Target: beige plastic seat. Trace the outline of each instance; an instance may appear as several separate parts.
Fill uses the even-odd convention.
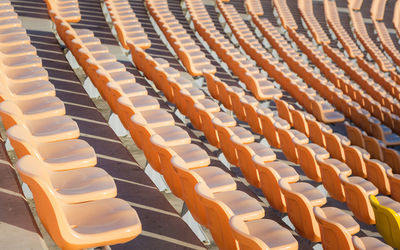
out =
[[[75,139],[79,137],[80,133],[77,123],[67,116],[54,116],[52,117],[34,120],[26,119],[19,108],[14,102],[10,101],[5,101],[0,104],[0,115],[2,119],[3,124],[6,130],[15,125],[20,124],[26,126],[36,141],[41,142],[48,142],[72,139]]]
[[[28,155],[21,158],[19,166],[29,166],[30,176],[34,175],[37,176],[47,183],[50,189],[53,189],[54,195],[60,200],[66,203],[78,203],[109,198],[114,198],[117,194],[117,189],[113,179],[107,172],[100,168],[94,167],[62,171],[52,171],[50,166],[44,162],[33,156]],[[24,173],[23,169],[20,173]]]
[[[316,188],[307,183],[303,182],[299,182],[291,184],[287,183],[288,182],[282,178],[279,182],[280,187],[285,197],[286,202],[287,206],[288,214],[290,220],[293,224],[298,232],[304,237],[311,241],[315,242],[319,242],[321,239],[320,229],[319,228],[313,212],[313,207],[319,207],[323,205],[327,202],[326,197]]]
[[[230,226],[232,230],[234,237],[238,243],[239,249],[248,250],[276,249],[298,249],[298,243],[291,233],[286,229],[273,220],[265,219],[256,220],[247,222],[243,220],[240,216],[233,216],[230,220]]]
[[[39,176],[31,172],[32,169],[29,161],[22,159],[16,164],[18,170],[21,174],[22,181],[26,183],[32,191],[38,215],[46,230],[59,247],[65,249],[76,249],[89,248],[124,243],[133,239],[141,233],[141,225],[140,220],[135,210],[126,202],[120,199],[112,198],[74,204],[68,204],[57,198],[48,183]]]
[[[32,155],[43,161],[49,165],[53,171],[74,169],[95,166],[97,162],[97,158],[94,150],[85,140],[75,139],[53,142],[36,142],[27,128],[21,125],[16,125],[7,130],[7,135],[16,153],[18,158],[20,158],[26,155]]]
[[[264,217],[265,211],[258,201],[247,194],[238,190],[216,193],[212,193],[210,189],[205,184],[200,182],[195,186],[195,190],[200,197],[200,201],[205,207],[207,219],[207,224],[212,234],[214,240],[219,247],[223,249],[236,249],[236,242],[233,236],[229,223],[230,218],[235,215],[246,221],[250,221],[260,219]]]

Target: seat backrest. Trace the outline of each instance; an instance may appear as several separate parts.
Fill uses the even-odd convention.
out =
[[[17,104],[11,101],[6,101],[0,102],[0,115],[2,119],[2,122],[6,130],[7,130],[11,127],[17,124],[24,124],[25,120],[21,110],[20,109],[17,105]]]
[[[346,198],[346,203],[349,208],[358,219],[363,222],[369,224],[375,224],[375,217],[372,208],[370,204],[366,193],[360,186],[349,181],[347,176],[340,174],[339,177],[344,187]]]
[[[319,145],[320,146],[325,147],[326,143],[325,138],[322,132],[322,128],[318,121],[312,120],[307,120],[307,123],[309,128],[309,132],[310,140],[314,143]]]
[[[206,212],[207,224],[217,245],[221,248],[225,247],[225,249],[237,249],[236,244],[231,230],[227,230],[225,229],[230,228],[229,221],[234,214],[232,210],[222,202],[216,199],[209,189],[205,183],[201,182],[195,185],[195,190],[200,198],[200,202],[204,205]]]
[[[392,169],[393,173],[398,174],[400,174],[400,154],[395,150],[390,148],[382,147],[382,149],[384,157],[384,162],[389,165]],[[1,103],[0,105],[0,111],[1,109]]]
[[[338,223],[327,218],[323,210],[319,207],[314,207],[313,209],[316,219],[318,222],[321,232],[321,236],[323,249],[328,250],[344,249],[353,250],[354,248],[352,243],[351,236],[342,225]]]
[[[32,155],[42,160],[43,160],[41,156],[36,147],[38,146],[38,145],[36,141],[32,136],[30,132],[25,126],[21,125],[16,125],[7,130],[7,137],[9,138],[12,145],[16,153],[18,158],[20,158],[28,154],[28,155]]]
[[[376,159],[383,161],[384,160],[383,155],[382,148],[381,150],[380,142],[375,138],[364,134],[365,148],[370,154],[371,156],[371,158]]]
[[[375,196],[371,195],[369,199],[373,208],[376,220],[376,226],[379,232],[383,237],[386,243],[397,249],[400,248],[400,237],[399,239],[400,231],[400,215],[392,209],[388,207],[381,205],[378,200]]]
[[[372,159],[373,160],[369,159],[370,160],[365,160],[367,170],[368,180],[372,182],[379,190],[379,192],[385,195],[389,195],[391,192],[388,176],[388,174],[392,175],[391,168],[384,163],[378,160]]]
[[[286,101],[276,98],[274,98],[274,101],[276,105],[278,112],[279,116],[285,120],[291,125],[293,125],[293,120],[290,112],[289,109],[288,103]]]
[[[323,132],[326,142],[326,148],[327,150],[333,158],[343,161],[345,160],[345,157],[343,147],[338,136],[333,133],[325,132]]]
[[[16,163],[16,167],[21,177],[22,181],[28,185],[33,195],[35,202],[36,210],[40,219],[47,231],[58,246],[63,247],[65,242],[65,238],[71,237],[71,228],[67,221],[63,211],[60,205],[60,201],[54,196],[54,193],[46,182],[36,173],[32,171],[31,160],[33,158],[27,157],[23,157]]]
[[[229,222],[233,233],[233,235],[237,241],[240,249],[251,249],[258,250],[269,249],[269,247],[260,239],[256,237],[251,235],[247,225],[246,224],[240,216],[232,216]]]
[[[367,177],[367,171],[365,163],[361,153],[357,146],[342,146],[344,147],[345,159],[347,165],[352,169],[352,173],[355,175],[365,178]]]
[[[312,206],[306,197],[300,193],[293,191],[287,181],[283,179],[279,180],[279,185],[285,197],[287,208],[288,215],[290,220],[302,236],[313,242],[317,242],[321,240],[320,230],[312,209]]]
[[[363,136],[361,130],[357,127],[350,125],[346,120],[345,125],[347,133],[347,136],[350,140],[352,145],[354,145],[358,146],[362,148],[365,148],[365,144]]]
[[[309,130],[307,122],[303,113],[300,111],[290,108],[289,109],[293,120],[293,124],[294,128],[306,135],[308,138],[309,136]]]

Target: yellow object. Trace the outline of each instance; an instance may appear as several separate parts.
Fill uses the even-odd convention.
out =
[[[379,232],[383,237],[386,243],[395,248],[400,249],[400,215],[390,208],[385,206],[381,205],[378,200],[375,196],[371,195],[369,198],[375,214],[376,222],[376,226]]]

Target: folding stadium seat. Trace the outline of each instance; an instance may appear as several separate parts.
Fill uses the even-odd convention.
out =
[[[42,179],[43,182],[46,182],[49,187],[57,198],[66,203],[78,203],[115,197],[117,194],[117,190],[113,178],[109,175],[103,169],[95,167],[85,168],[63,171],[52,171],[52,166],[44,162],[33,156],[29,155],[22,159],[30,164],[30,171],[29,175],[37,176]]]
[[[254,156],[253,160],[258,172],[260,180],[260,187],[264,195],[268,201],[271,206],[281,212],[287,212],[286,202],[283,194],[278,183],[279,179],[283,179],[289,183],[294,183],[298,181],[300,177],[297,172],[293,168],[282,162],[277,161],[273,162],[264,162],[260,157]]]
[[[327,202],[326,197],[317,189],[308,183],[302,182],[295,183],[289,184],[283,179],[279,180],[279,185],[285,197],[288,212],[288,216],[290,220],[293,224],[300,235],[304,237],[313,242],[319,242],[321,239],[320,231],[312,209],[317,206],[322,206]]]
[[[351,168],[353,174],[361,177],[366,178],[367,176],[367,170],[365,162],[370,159],[370,154],[365,150],[357,146],[351,146],[344,146],[345,160],[346,164]]]
[[[400,241],[398,236],[400,233],[400,219],[399,215],[400,211],[400,203],[393,200],[388,197],[382,196],[370,196],[369,198],[374,211],[375,216],[376,220],[376,227],[378,231],[383,237],[386,243],[394,248],[398,249],[400,246]]]
[[[355,249],[359,250],[364,249],[364,250],[373,249],[390,249],[387,245],[377,239],[373,237],[365,237],[359,238],[356,236],[351,236],[358,232],[360,228],[356,221],[349,215],[333,207],[324,208],[314,207],[314,213],[320,227],[322,239],[322,244],[323,248],[328,250],[339,249]],[[340,213],[340,221],[335,220],[338,216]],[[331,214],[328,212],[334,212]]]
[[[395,150],[390,148],[382,147],[381,147],[384,157],[384,162],[390,166],[395,174],[400,174],[400,154]]]
[[[356,218],[365,223],[370,224],[375,224],[375,217],[373,213],[372,208],[368,200],[368,196],[378,194],[378,189],[370,182],[360,177],[356,176],[348,177],[340,173],[339,177],[344,187],[345,194],[346,198],[346,202],[348,207],[353,213]]]
[[[57,198],[48,183],[35,173],[32,173],[32,167],[31,162],[27,156],[17,162],[16,166],[21,175],[22,181],[28,185],[33,194],[38,215],[47,231],[59,247],[67,249],[76,249],[89,248],[128,242],[138,236],[141,232],[141,224],[138,216],[135,210],[126,202],[120,199],[112,198],[75,204],[68,204]]]
[[[265,216],[265,211],[258,201],[247,194],[238,190],[216,193],[212,193],[205,183],[200,182],[195,187],[195,192],[200,196],[200,201],[205,207],[207,219],[207,225],[210,230],[214,240],[218,246],[224,249],[236,249],[236,243],[229,224],[229,220],[235,215],[246,221],[251,221],[259,219]]]
[[[84,140],[76,139],[52,142],[41,142],[35,141],[27,128],[22,125],[16,125],[7,130],[7,135],[19,159],[25,155],[32,155],[43,161],[49,165],[53,171],[90,167],[96,165],[97,161],[96,155],[93,148]]]
[[[185,130],[177,126],[172,125],[160,126],[153,126],[147,122],[141,113],[137,113],[130,118],[131,124],[130,130],[135,134],[131,137],[134,139],[137,146],[144,151],[146,157],[150,164],[156,171],[161,172],[161,167],[156,163],[160,163],[155,159],[158,159],[158,156],[151,145],[150,141],[150,137],[156,134],[160,136],[166,142],[168,146],[173,146],[185,144],[189,144],[191,142],[191,138]]]
[[[393,175],[392,170],[388,165],[383,162],[380,161],[375,159],[365,160],[367,172],[367,179],[373,183],[378,189],[381,194],[388,195],[391,193],[390,185],[388,177],[389,175]]]
[[[344,162],[345,160],[345,156],[343,147],[345,146],[349,146],[351,142],[348,138],[338,133],[328,133],[323,130],[322,131],[326,141],[326,148],[327,150],[333,158],[337,159]]]
[[[179,95],[174,95],[175,101],[179,110],[182,114],[186,116],[191,116],[190,111],[193,111],[195,101],[196,102],[197,101],[205,98],[205,93],[198,88],[194,87],[188,87],[190,88],[181,89]]]
[[[177,157],[173,157],[171,160],[174,169],[179,176],[182,187],[182,197],[191,213],[197,222],[205,226],[207,225],[207,220],[205,210],[203,204],[201,203],[197,194],[195,191],[195,185],[200,182],[205,183],[212,193],[232,191],[236,190],[236,183],[232,177],[227,173],[221,169],[217,167],[208,166],[208,167],[194,169],[190,170],[186,168],[185,164]]]
[[[308,137],[310,137],[310,133],[309,128],[307,121],[308,120],[316,120],[313,116],[305,112],[304,112],[294,109],[289,108],[293,122],[293,127],[300,132],[304,134]]]
[[[291,125],[289,126],[293,126],[293,121],[290,110],[290,106],[289,105],[286,101],[278,99],[279,98],[274,98],[274,101],[276,105],[276,107],[280,117],[285,120]],[[294,109],[293,106],[292,109]]]
[[[318,162],[322,180],[323,186],[327,190],[331,197],[339,201],[344,202],[346,199],[343,186],[339,178],[339,175],[342,174],[345,176],[350,176],[352,173],[351,169],[344,163],[336,159],[331,158],[327,159],[321,159],[318,157],[316,157],[317,162]],[[348,177],[351,178],[353,177]]]
[[[67,116],[54,116],[46,118],[32,120],[28,119],[21,113],[19,107],[13,102],[9,101],[5,101],[0,104],[0,114],[2,118],[2,122],[6,130],[15,125],[20,124],[26,126],[32,135],[35,141],[42,142],[50,142],[62,140],[75,139],[79,137],[79,129],[76,122]]]
[[[277,116],[273,116],[276,113],[270,112],[266,109],[259,109],[261,108],[257,109],[257,113],[260,120],[262,131],[262,133],[270,145],[276,148],[280,148],[281,147],[277,130],[275,128],[275,123],[280,123],[280,127],[284,129],[290,129],[290,126],[288,122]]]
[[[274,152],[267,146],[263,144],[259,143],[247,143],[249,144],[242,143],[242,141],[237,135],[232,135],[230,139],[231,139],[235,146],[238,158],[238,165],[242,171],[243,174],[248,182],[253,186],[260,187],[260,178],[257,169],[253,160],[254,158],[258,158],[259,161],[264,162],[271,162],[276,160],[276,156]]]
[[[298,249],[298,243],[291,233],[276,222],[272,220],[267,219],[263,219],[246,222],[239,216],[232,216],[229,222],[234,237],[238,244],[239,249],[248,250],[252,249],[257,250],[274,248],[289,249]],[[269,232],[275,232],[272,234]]]
[[[376,138],[382,141],[385,145],[390,146],[400,145],[400,136],[394,133],[386,134],[384,134],[384,132],[380,124],[373,123],[371,124],[372,128],[372,135]]]
[[[236,122],[233,127],[228,125],[220,116],[213,117],[212,124],[213,124],[218,136],[220,149],[223,151],[226,158],[230,164],[237,166],[239,162],[237,150],[237,144],[249,144],[254,142],[254,137],[252,133],[242,127],[236,126]],[[235,142],[231,139],[233,135],[237,136],[237,137]]]
[[[303,134],[297,131],[298,130],[289,129],[289,130],[277,123],[274,124],[279,136],[279,139],[282,151],[285,155],[288,160],[294,162],[294,163],[298,163],[298,154],[296,149],[296,145],[307,144],[309,141],[307,137]]]
[[[171,162],[171,158],[175,156],[179,157],[184,165],[188,169],[193,169],[197,168],[206,167],[210,164],[210,159],[206,152],[197,145],[193,144],[182,144],[174,146],[168,146],[168,145],[161,136],[156,134],[152,136],[151,135],[150,140],[151,144],[158,155],[158,160],[161,167],[161,171],[168,185],[173,193],[178,197],[182,197],[182,189],[179,177],[175,170],[174,170]]]
[[[310,132],[310,137],[309,137],[312,142],[322,147],[326,147],[326,142],[325,137],[323,131],[326,133],[332,133],[333,131],[328,125],[324,124],[312,119],[307,119],[307,122],[308,128]]]
[[[346,129],[347,133],[347,136],[350,140],[352,145],[353,145],[357,146],[361,148],[365,148],[365,144],[362,132],[358,127],[350,125],[350,123],[346,121],[345,124]]]
[[[382,161],[384,161],[384,158],[382,150],[382,143],[375,138],[364,134],[365,148],[370,154],[371,156],[371,158],[376,159]]]
[[[200,99],[195,102],[192,103],[194,104],[189,104],[191,105],[190,109],[188,113],[188,117],[189,117],[193,126],[197,129],[202,130],[202,121],[201,117],[200,112],[199,113],[195,104],[200,103],[202,107],[204,112],[211,113],[215,113],[220,112],[220,108],[218,104],[212,100],[207,98],[203,99]],[[187,102],[191,103],[193,102],[188,98]]]
[[[321,161],[328,159],[330,155],[325,149],[313,143],[303,144],[297,144],[294,142],[296,150],[298,157],[299,164],[302,169],[306,175],[306,176],[315,181],[320,182],[322,181],[320,168],[317,160],[317,156]]]

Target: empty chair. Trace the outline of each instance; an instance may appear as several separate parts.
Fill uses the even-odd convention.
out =
[[[366,161],[370,159],[370,154],[365,150],[357,146],[344,146],[345,160],[346,164],[351,168],[353,174],[361,177],[366,178],[367,176],[367,170],[365,162]]]
[[[273,220],[265,219],[256,220],[247,222],[243,220],[240,216],[232,216],[229,223],[233,233],[233,235],[238,244],[239,249],[246,250],[279,249],[298,249],[298,243],[291,233],[286,229]]]
[[[340,173],[339,177],[344,187],[345,194],[346,198],[346,203],[349,208],[353,213],[356,218],[365,223],[370,224],[375,224],[375,217],[371,205],[369,201],[369,195],[374,195],[378,194],[378,189],[370,182],[360,177],[356,176],[352,176],[351,179],[344,175]]]
[[[293,126],[293,121],[292,116],[290,110],[290,108],[294,109],[285,101],[278,98],[274,98],[274,101],[275,103],[280,117],[285,120],[292,126]]]
[[[323,132],[326,142],[326,147],[327,151],[331,154],[329,155],[334,158],[344,162],[345,160],[345,156],[344,152],[343,145],[347,145],[346,146],[350,145],[350,141],[345,137],[337,133],[331,133],[324,131]]]
[[[285,120],[277,116],[275,116],[275,118],[273,113],[265,113],[263,109],[257,109],[257,113],[258,113],[261,124],[262,129],[262,133],[270,145],[276,148],[280,148],[281,147],[277,130],[275,128],[275,123],[280,124],[280,126],[284,129],[290,129],[290,127],[289,123]]]
[[[295,144],[296,149],[298,154],[299,164],[302,169],[309,178],[318,182],[321,182],[322,178],[321,177],[321,173],[319,165],[317,161],[317,156],[321,160],[328,159],[330,155],[325,149],[313,143],[303,144]]]
[[[319,242],[321,239],[320,230],[312,209],[316,206],[322,206],[327,202],[326,198],[319,190],[307,183],[301,182],[290,184],[286,182],[283,178],[279,182],[280,187],[285,197],[289,219],[293,224],[298,232],[304,237],[311,241],[315,242]]]
[[[322,180],[323,186],[327,190],[331,197],[339,201],[344,202],[346,198],[343,185],[340,180],[339,175],[342,174],[346,176],[350,176],[352,174],[352,170],[344,163],[336,159],[331,158],[327,159],[322,159],[317,156],[316,160],[318,162]]]
[[[371,156],[371,158],[376,159],[382,161],[384,161],[384,158],[383,153],[381,148],[383,146],[380,141],[373,137],[364,134],[365,148],[370,154]]]
[[[327,250],[346,249],[368,250],[369,249],[390,249],[388,246],[377,239],[372,237],[365,237],[359,238],[356,236],[351,236],[358,232],[360,228],[356,221],[349,215],[343,212],[338,209],[333,207],[324,208],[314,207],[314,213],[321,230],[322,242],[323,248]]]
[[[389,175],[393,175],[392,173],[392,169],[386,164],[380,161],[375,159],[370,159],[372,160],[366,160],[367,178],[370,182],[371,182],[378,188],[379,192],[385,195],[390,195],[391,191],[390,185],[388,177]]]
[[[32,155],[43,161],[49,165],[53,171],[73,169],[78,168],[91,167],[97,164],[97,158],[94,150],[85,140],[75,139],[53,142],[46,142],[44,143],[35,141],[27,128],[21,125],[15,125],[7,131],[7,135],[16,153],[18,158],[20,158],[26,155]]]
[[[120,199],[112,198],[74,204],[67,204],[55,196],[51,186],[39,176],[32,172],[30,161],[23,158],[17,162],[16,166],[21,175],[22,181],[28,185],[33,195],[38,215],[46,230],[59,247],[65,249],[74,249],[91,248],[108,245],[124,243],[133,239],[141,233],[141,225],[140,220],[135,210],[126,202]]]
[[[51,166],[30,155],[28,155],[21,158],[19,166],[24,165],[29,165],[29,176],[37,176],[43,180],[53,192],[55,197],[65,203],[76,203],[109,198],[114,198],[117,194],[117,190],[113,178],[109,175],[103,169],[95,167],[85,168],[63,171],[52,171]],[[21,170],[21,175],[25,174],[25,172]]]
[[[395,150],[390,148],[382,147],[384,162],[389,165],[392,169],[393,173],[398,174],[400,174],[400,154]]]
[[[207,225],[210,230],[214,240],[219,247],[223,249],[236,249],[236,242],[229,224],[230,218],[235,215],[238,216],[245,221],[250,221],[260,219],[265,216],[265,211],[258,201],[245,193],[238,190],[216,193],[212,193],[210,189],[205,184],[200,182],[201,183],[196,184],[195,189],[200,198],[200,202],[204,205],[206,211],[207,221]]]
[[[372,194],[369,198],[374,211],[375,216],[376,220],[376,226],[379,232],[383,237],[386,243],[394,248],[399,249],[400,247],[400,214],[399,216],[400,208],[400,203],[394,201],[388,197],[380,196],[375,197]]]
[[[210,189],[212,193],[231,191],[236,190],[236,184],[232,177],[221,169],[217,167],[210,166],[202,168],[193,169],[191,170],[187,169],[184,163],[180,158],[174,156],[171,160],[174,170],[178,173],[182,187],[182,197],[191,213],[197,222],[203,225],[207,226],[207,220],[205,211],[204,207],[200,201],[198,196],[194,189],[196,184],[200,182],[204,182]]]
[[[294,183],[298,181],[300,177],[295,169],[286,164],[282,162],[277,161],[273,162],[263,162],[260,157],[255,156],[253,160],[259,174],[260,182],[260,187],[264,195],[268,201],[271,206],[281,212],[287,212],[287,208],[285,199],[278,182],[283,179],[289,183]]]
[[[277,123],[275,123],[275,126],[278,133],[281,146],[281,148],[287,159],[295,163],[298,163],[298,155],[295,144],[296,145],[307,144],[309,141],[307,137],[303,134],[299,132],[296,130],[291,129],[289,130]]]
[[[319,145],[320,146],[326,148],[326,141],[323,132],[324,131],[328,133],[332,133],[333,132],[331,128],[329,126],[314,120],[307,119],[307,121],[308,127],[310,132],[309,137],[312,142]]]
[[[76,122],[72,120],[69,116],[52,116],[47,118],[37,119],[28,119],[22,114],[20,109],[14,102],[10,101],[5,101],[0,104],[0,114],[2,118],[2,122],[6,130],[15,125],[20,124],[26,126],[29,130],[35,140],[41,142],[48,142],[72,139],[78,138],[80,134],[79,128]]]
[[[345,125],[347,133],[347,136],[350,140],[352,145],[353,145],[357,146],[361,148],[365,148],[365,144],[363,135],[361,130],[357,127],[350,125],[346,120]]]

